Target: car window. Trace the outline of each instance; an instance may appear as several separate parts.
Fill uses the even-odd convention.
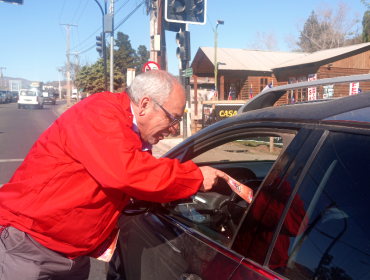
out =
[[[230,245],[236,233],[240,222],[249,204],[233,192],[225,181],[220,179],[217,185],[209,192],[198,192],[193,198],[168,203],[164,208],[170,216],[217,242],[225,246]],[[208,150],[194,158],[193,161],[201,165],[209,165],[225,172],[235,179],[251,188],[255,192],[272,166],[282,150],[283,142],[281,137],[267,136],[257,136],[253,135],[253,137],[244,137],[238,138]]]
[[[203,153],[192,159],[196,163],[210,162],[231,161],[259,160],[276,160],[281,151],[283,147],[283,139],[280,137],[256,136],[258,137],[250,137],[243,139],[238,139],[234,141],[223,144],[207,151],[208,152]]]
[[[326,139],[307,172],[290,207],[278,237],[269,261],[269,268],[290,279],[368,279],[370,268],[370,225],[368,216],[370,212],[370,205],[367,199],[370,195],[368,184],[370,165],[370,140],[369,136],[340,133],[330,133]],[[291,230],[287,229],[286,225],[291,225]]]
[[[22,96],[36,96],[36,92],[34,91],[21,91],[20,94]]]

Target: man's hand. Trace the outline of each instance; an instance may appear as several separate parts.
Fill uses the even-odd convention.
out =
[[[203,175],[204,179],[204,180],[199,190],[205,192],[210,190],[213,186],[217,184],[218,180],[218,178],[221,178],[225,180],[226,182],[228,179],[228,175],[225,173],[221,171],[208,166],[199,167]]]

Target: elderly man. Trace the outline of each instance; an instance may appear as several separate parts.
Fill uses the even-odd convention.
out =
[[[178,81],[171,75],[163,71],[152,71],[138,76],[126,92],[116,94],[105,92],[96,94],[76,104],[55,121],[39,138],[9,182],[0,189],[0,279],[87,279],[89,272],[89,254],[101,244],[111,233],[115,226],[120,213],[131,196],[139,199],[163,203],[191,196],[199,190],[207,191],[214,185],[218,177],[226,178],[224,173],[209,167],[198,168],[192,161],[180,164],[179,160],[157,159],[150,154],[151,147],[166,136],[177,131],[185,105],[185,93]]]

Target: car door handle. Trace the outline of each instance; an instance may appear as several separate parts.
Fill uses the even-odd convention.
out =
[[[201,280],[203,279],[198,276],[199,275],[194,274],[184,273],[182,274],[180,279],[183,280]]]

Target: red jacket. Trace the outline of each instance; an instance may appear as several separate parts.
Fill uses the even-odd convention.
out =
[[[127,202],[129,196],[144,200],[164,203],[193,195],[199,188],[203,180],[202,174],[198,167],[191,161],[181,164],[178,160],[156,159],[147,152],[141,152],[142,143],[138,135],[131,129],[133,116],[130,109],[130,101],[125,93],[115,94],[104,92],[92,96],[78,103],[63,114],[39,137],[22,164],[14,174],[9,183],[0,188],[0,225],[9,224],[29,234],[45,247],[65,254],[70,258],[88,254],[108,237],[115,226],[119,215]]]

